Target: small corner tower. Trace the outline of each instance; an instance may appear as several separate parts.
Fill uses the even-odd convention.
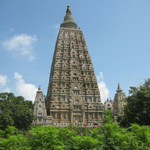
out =
[[[107,97],[107,101],[104,102],[104,109],[107,110],[111,110],[112,113],[113,111],[113,102],[110,98],[110,101]]]
[[[49,115],[48,117],[47,114],[45,104],[45,96],[44,96],[40,86],[39,86],[38,90],[36,94],[34,105],[34,111],[35,119],[33,121],[34,124],[50,124],[51,120]]]
[[[118,87],[116,92],[118,93],[115,94],[113,108],[113,112],[114,118],[117,118],[119,116],[123,116],[124,114],[124,107],[126,104],[126,97],[125,92],[124,94],[121,88],[120,89],[120,85],[118,82]]]

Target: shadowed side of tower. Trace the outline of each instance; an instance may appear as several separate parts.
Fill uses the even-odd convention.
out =
[[[81,30],[77,28],[77,24],[74,22],[69,5],[67,7],[66,15],[63,22],[60,26],[60,30],[57,38],[53,60],[51,68],[51,71],[48,88],[46,101],[47,103],[47,110],[51,117],[53,125],[60,126],[66,126],[70,124],[87,124],[91,127],[95,121],[100,123],[103,122],[103,105],[101,102],[100,95],[94,70],[89,53],[87,47],[84,36]]]

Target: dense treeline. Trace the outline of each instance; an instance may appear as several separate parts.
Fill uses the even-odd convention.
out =
[[[129,93],[131,94],[127,97],[127,105],[125,106],[124,113],[124,117],[120,118],[119,123],[120,121],[120,125],[126,127],[130,126],[131,123],[136,123],[140,125],[150,125],[150,79],[146,79],[144,84],[142,84],[138,87],[130,87]]]
[[[131,125],[130,128],[121,128],[118,124],[114,123],[104,123],[106,124],[102,127],[96,128],[87,128],[73,127],[63,128],[38,126],[32,127],[29,131],[23,132],[11,126],[10,126],[4,130],[0,130],[0,149],[3,150],[149,150],[150,148],[150,127],[148,126],[140,126],[136,124]]]
[[[102,127],[94,128],[88,128],[76,127],[70,126],[66,128],[51,127],[37,126],[32,127],[30,130],[26,131],[19,130],[12,126],[8,126],[5,130],[0,130],[0,149],[3,150],[59,150],[150,150],[150,126],[140,126],[136,124],[132,124],[129,128],[122,128],[117,124],[112,122],[112,119],[110,111],[106,111],[105,119],[104,123]]]
[[[33,106],[32,101],[28,101],[26,100],[21,96],[16,97],[13,93],[0,93],[0,129],[5,129],[8,125],[12,126],[16,126],[19,129],[23,130],[27,130],[30,126],[32,123],[34,117],[33,112]]]

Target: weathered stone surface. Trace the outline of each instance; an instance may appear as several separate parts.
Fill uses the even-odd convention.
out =
[[[103,122],[103,105],[101,102],[100,95],[94,70],[90,56],[87,47],[84,36],[81,30],[75,28],[73,18],[71,17],[66,17],[69,13],[70,16],[71,14],[70,8],[67,8],[67,12],[65,17],[67,20],[68,25],[64,27],[65,19],[61,26],[57,39],[51,69],[51,71],[48,88],[46,102],[47,100],[47,110],[48,114],[52,117],[52,121],[53,125],[60,126],[65,126],[71,124],[85,124],[93,125],[94,122],[99,122],[99,123]]]
[[[107,110],[111,110],[112,113],[113,111],[113,101],[110,99],[109,101],[108,98],[106,102],[104,102],[104,109]]]
[[[121,88],[120,89],[120,84],[118,84],[118,87],[116,92],[117,92],[115,95],[114,99],[113,110],[113,114],[114,118],[117,118],[119,116],[123,116],[124,114],[124,106],[128,103],[126,101],[126,97],[125,92],[124,94]]]
[[[41,87],[39,87],[37,92],[36,95],[34,103],[34,113],[35,117],[33,121],[33,124],[39,124],[50,125],[51,123],[51,117],[49,116],[47,116],[46,108],[45,103],[45,98],[41,89]]]

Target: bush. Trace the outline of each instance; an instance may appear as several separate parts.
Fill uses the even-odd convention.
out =
[[[103,126],[98,128],[86,128],[70,126],[65,128],[61,128],[49,126],[48,127],[42,126],[34,126],[29,130],[24,132],[19,130],[12,126],[8,126],[5,130],[0,130],[0,150],[150,150],[150,126],[140,126],[137,124],[133,124],[128,128],[122,128],[117,124],[112,122],[111,116],[110,112],[106,111],[105,113],[106,115]]]
[[[0,150],[56,150],[149,150],[150,144],[150,127],[148,126],[140,126],[136,124],[132,124],[129,128],[121,128],[118,124],[114,123],[105,123],[103,127],[95,128],[81,128],[73,127],[63,128],[38,126],[32,127],[32,129],[25,132],[23,132],[19,130],[14,127],[10,126],[5,130],[0,130]]]

